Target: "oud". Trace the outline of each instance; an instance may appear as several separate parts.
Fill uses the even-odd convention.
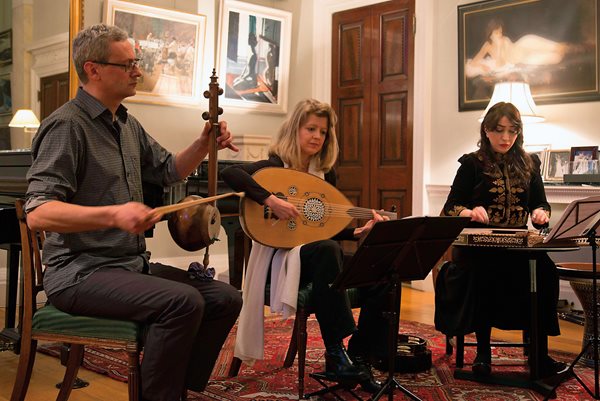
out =
[[[354,218],[361,219],[372,219],[372,209],[356,207],[336,188],[324,180],[313,175],[286,168],[268,167],[254,173],[253,178],[258,184],[272,193],[296,206],[300,216],[296,218],[287,220],[279,220],[269,207],[261,205],[246,197],[241,199],[240,209],[240,222],[245,233],[253,240],[264,245],[276,248],[292,248],[299,245],[331,238],[347,226]],[[397,214],[391,212],[377,211],[381,215],[396,220]]]

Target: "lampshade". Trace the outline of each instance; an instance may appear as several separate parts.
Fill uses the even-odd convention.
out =
[[[522,121],[524,124],[541,122],[546,119],[536,113],[536,106],[531,94],[529,84],[522,82],[502,82],[496,84],[490,101],[486,109],[479,119],[479,122],[482,122],[489,109],[498,102],[508,102],[513,104],[520,112]]]
[[[26,128],[38,128],[40,124],[39,120],[37,118],[32,110],[26,109],[19,109],[9,123],[9,127]]]

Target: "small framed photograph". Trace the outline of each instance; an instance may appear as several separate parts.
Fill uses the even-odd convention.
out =
[[[11,82],[10,78],[10,74],[4,74],[0,76],[0,115],[10,115],[12,112]]]
[[[0,32],[0,66],[8,65],[12,63],[12,31],[11,29]]]
[[[570,161],[572,164],[572,174],[593,174],[597,164],[598,156],[598,146],[588,146],[586,147],[571,147],[570,152]]]
[[[287,109],[288,85],[290,65],[292,16],[290,12],[234,0],[222,0],[221,5],[219,49],[219,68],[221,81],[226,82],[223,104],[235,107],[274,113],[285,113]]]
[[[532,155],[534,154],[537,155],[541,162],[540,168],[542,177],[544,177],[545,170],[547,157],[550,146],[549,144],[533,144],[531,145],[524,145],[524,150],[528,153]]]
[[[558,149],[556,150],[549,150],[548,153],[546,169],[545,170],[544,181],[552,182],[557,181],[563,181],[564,174],[569,174],[570,149]]]
[[[115,25],[125,30],[129,35],[129,40],[134,48],[135,55],[139,60],[142,76],[138,81],[137,94],[127,100],[132,102],[161,104],[177,106],[199,107],[203,99],[201,85],[206,29],[206,16],[167,9],[153,7],[126,1],[114,0],[106,0],[104,22]]]

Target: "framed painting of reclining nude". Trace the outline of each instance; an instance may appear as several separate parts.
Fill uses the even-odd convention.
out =
[[[200,107],[203,93],[201,82],[206,30],[206,16],[167,9],[152,7],[127,1],[113,0],[105,0],[104,21],[124,29],[129,35],[142,76],[138,81],[137,94],[127,101],[178,106]]]
[[[509,81],[523,81],[529,83],[536,104],[562,103],[600,100],[600,94],[598,49],[599,41],[598,22],[600,18],[599,0],[490,0],[458,6],[458,37],[459,111],[485,109],[493,91],[495,83]]]

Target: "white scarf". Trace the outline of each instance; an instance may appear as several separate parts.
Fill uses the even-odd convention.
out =
[[[234,355],[247,364],[252,365],[255,360],[262,360],[264,356],[264,291],[270,264],[271,269],[270,305],[271,312],[282,314],[283,320],[296,314],[296,310],[301,267],[300,258],[301,245],[291,249],[276,249],[253,242],[252,248],[246,271],[246,275],[243,290],[243,304],[239,319]],[[316,171],[314,159],[309,165],[309,173],[324,179],[323,171]]]

